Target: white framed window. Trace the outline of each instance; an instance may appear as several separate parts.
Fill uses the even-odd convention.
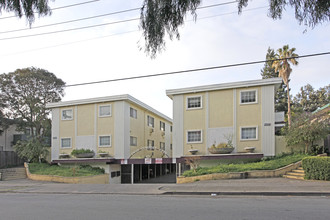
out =
[[[240,134],[240,139],[243,140],[258,140],[258,127],[256,126],[253,126],[249,127],[241,127],[240,130],[241,136]]]
[[[72,120],[73,118],[73,109],[63,109],[61,112],[61,119],[64,120]]]
[[[202,130],[190,130],[192,131],[187,131],[187,143],[202,143]]]
[[[164,142],[160,142],[160,148],[161,150],[165,150],[165,143]]]
[[[186,108],[189,109],[198,109],[202,108],[202,96],[189,96],[191,97],[187,97],[186,102],[187,103]]]
[[[240,104],[253,104],[258,102],[257,97],[257,90],[243,90],[245,91],[240,91]]]
[[[137,146],[137,137],[130,136],[130,146]]]
[[[71,148],[72,147],[71,142],[71,138],[61,138],[61,148]]]
[[[154,147],[154,140],[147,140],[147,146],[150,147]]]
[[[130,108],[130,117],[137,119],[137,110],[131,107]]]
[[[99,146],[102,147],[111,147],[111,136],[109,135],[105,135],[103,136],[99,136]]]
[[[161,131],[165,131],[165,123],[161,121],[160,122],[160,129]]]
[[[111,116],[111,106],[110,104],[108,105],[100,105],[99,108],[99,117],[107,117]]]
[[[154,127],[154,118],[150,116],[147,116],[147,122],[149,127]]]

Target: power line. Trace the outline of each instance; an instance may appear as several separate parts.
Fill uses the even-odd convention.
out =
[[[112,15],[126,13],[128,12],[140,10],[142,8],[133,8],[131,9],[130,9],[119,11],[103,14],[94,16],[86,17],[78,19],[71,20],[67,21],[60,22],[46,25],[38,26],[29,28],[25,28],[0,32],[0,34],[2,34],[16,32],[27,30],[42,28],[52,26],[70,23],[86,20],[98,18]],[[199,7],[198,9],[203,9],[213,7],[230,4],[236,3],[236,1],[230,1],[232,2],[227,2],[216,4]],[[65,7],[60,7],[62,8],[66,7],[64,6]]]
[[[119,21],[101,24],[95,25],[86,26],[77,28],[74,28],[56,31],[51,32],[39,33],[40,34],[23,35],[14,37],[0,38],[0,40],[8,40],[24,38],[37,36],[53,34],[65,32],[78,30],[91,28],[109,25],[114,24],[127,22],[141,19],[139,18],[133,18],[131,19],[123,20]],[[91,19],[104,16],[129,12],[129,11],[133,11],[138,9],[140,8],[135,8],[131,9],[121,11],[115,12],[114,12],[107,14],[96,16],[88,17],[74,20],[63,22],[52,24],[36,27],[34,29],[36,28],[47,27],[55,25],[63,24],[68,23],[75,22],[83,20]],[[197,8],[198,9],[203,9],[207,8],[220,6],[234,3],[237,1],[230,1],[232,2],[228,2],[210,5]],[[30,30],[27,28],[25,29],[13,30],[4,32],[0,32],[0,34],[14,32],[25,30]]]
[[[140,8],[133,8],[131,9],[114,12],[109,13],[105,14],[88,17],[72,20],[61,22],[45,25],[28,28],[19,29],[6,31],[4,32],[0,32],[0,34],[16,32],[21,31],[34,29],[41,28],[58,25],[70,23],[86,20],[102,17],[107,16],[124,13],[132,11],[140,10]]]
[[[84,4],[93,3],[97,1],[101,1],[99,0],[90,0],[92,1],[88,1],[74,4],[64,6],[53,8],[50,10],[52,11],[56,10],[61,9],[72,7],[79,6]],[[0,17],[0,20],[5,19],[18,17],[16,16],[8,16],[6,17]],[[35,12],[33,13],[37,13],[39,12]],[[23,15],[25,15],[24,13]]]
[[[217,66],[207,67],[201,68],[184,70],[169,72],[155,74],[147,75],[134,76],[130,77],[121,78],[106,80],[90,82],[67,85],[64,87],[71,87],[88,85],[95,84],[105,83],[110,82],[121,81],[137,79],[154,77],[170,75],[179,74],[183,73],[194,72],[210,70],[226,68],[235,67],[241,66],[258,64],[268,62],[271,60],[264,60],[260,61],[255,61],[240,63]],[[322,53],[310,54],[280,59],[275,59],[272,61],[280,60],[284,60],[294,58],[303,58],[316,56],[329,55],[330,53],[330,52],[324,52]]]
[[[110,37],[118,35],[128,34],[133,32],[137,32],[140,30],[136,29],[138,30],[132,30],[124,32],[118,33],[116,33],[99,37],[93,38],[77,41],[71,42],[45,47],[34,49],[24,51],[20,52],[13,53],[0,55],[0,57],[3,56],[17,55],[18,54],[31,52],[45,49],[54,48],[56,47],[69,45],[94,40]],[[202,20],[220,16],[228,15],[232,14],[237,13],[237,11],[233,11],[233,12],[224,13],[216,15],[203,17],[198,18],[198,20]],[[264,6],[262,7],[258,7],[249,9],[245,9],[244,12],[256,10],[266,8],[269,6]],[[194,21],[193,19],[191,20],[187,20],[187,22],[191,22]]]

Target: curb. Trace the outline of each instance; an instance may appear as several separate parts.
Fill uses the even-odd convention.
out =
[[[236,196],[315,196],[328,197],[330,196],[330,192],[166,192],[161,195],[202,195],[221,196],[231,195]]]

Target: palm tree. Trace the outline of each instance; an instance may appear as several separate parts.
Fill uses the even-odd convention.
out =
[[[283,78],[284,83],[287,87],[288,110],[287,115],[288,113],[288,123],[289,129],[291,126],[291,106],[289,83],[290,73],[291,75],[292,70],[290,66],[290,63],[294,65],[298,65],[298,61],[297,60],[298,54],[294,53],[295,49],[297,48],[293,48],[289,49],[289,45],[284,45],[283,48],[279,48],[277,51],[277,54],[275,54],[275,59],[272,65],[275,69],[275,71],[279,73],[279,77]]]

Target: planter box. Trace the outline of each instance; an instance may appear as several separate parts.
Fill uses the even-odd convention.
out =
[[[233,148],[208,148],[208,151],[212,154],[229,154],[235,149]]]
[[[95,154],[96,153],[84,153],[82,154],[77,154],[76,157],[79,158],[93,158]]]
[[[109,157],[109,153],[98,153],[100,157]]]
[[[196,149],[192,149],[188,151],[193,155],[194,155],[199,151]]]
[[[69,158],[71,156],[68,154],[59,154],[59,158]]]

